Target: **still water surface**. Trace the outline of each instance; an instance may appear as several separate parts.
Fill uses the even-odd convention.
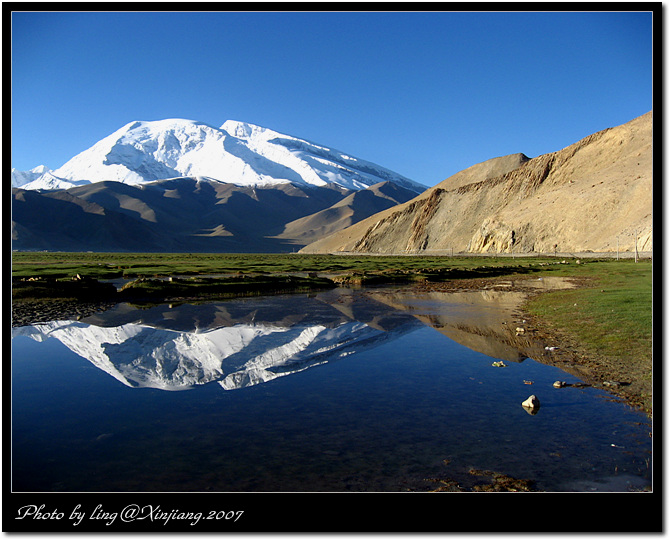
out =
[[[579,378],[533,360],[498,331],[513,318],[502,297],[475,302],[447,293],[417,296],[398,290],[359,291],[340,289],[312,295],[274,296],[197,305],[159,306],[141,310],[122,303],[108,312],[79,321],[57,321],[12,330],[12,491],[431,491],[451,480],[466,489],[491,480],[469,472],[486,470],[533,481],[535,489],[546,491],[629,491],[651,486],[651,428],[647,417],[595,389],[587,387],[552,388],[555,380],[578,384]],[[532,416],[520,405],[531,393],[539,396],[541,408]],[[491,366],[502,358],[505,368]]]

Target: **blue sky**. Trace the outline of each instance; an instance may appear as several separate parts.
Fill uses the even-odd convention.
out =
[[[652,14],[648,12],[432,12],[144,12],[12,12],[12,166],[23,171],[42,164],[54,169],[130,121],[187,118],[219,127],[227,119],[249,122],[316,142],[377,163],[430,187],[468,166],[494,157],[520,152],[532,157],[561,149],[596,131],[621,124],[652,110]]]

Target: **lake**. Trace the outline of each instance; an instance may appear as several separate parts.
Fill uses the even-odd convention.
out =
[[[317,293],[249,298],[210,303],[136,307],[126,304],[78,321],[55,321],[12,329],[12,490],[16,492],[242,492],[395,492],[463,489],[490,484],[495,474],[529,482],[533,490],[561,492],[584,491],[636,491],[651,487],[651,422],[646,416],[598,389],[582,386],[578,377],[532,359],[542,345],[514,334],[517,299],[512,292],[413,293],[403,287],[356,290],[343,288]],[[520,405],[532,394],[539,398],[540,409],[528,410]],[[562,388],[552,387],[557,379],[568,384]]]

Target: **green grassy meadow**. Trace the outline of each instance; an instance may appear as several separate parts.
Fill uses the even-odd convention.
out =
[[[97,279],[148,277],[155,276],[248,273],[283,273],[306,272],[338,273],[407,272],[461,270],[475,272],[483,267],[522,271],[530,265],[556,260],[551,258],[516,259],[489,257],[373,256],[351,256],[284,254],[235,254],[107,253],[14,252],[12,256],[12,276],[16,278],[40,276],[60,279],[79,275]]]
[[[626,355],[651,357],[652,323],[652,266],[649,262],[616,261],[587,264],[572,275],[592,278],[593,282],[584,288],[555,291],[535,297],[527,306],[535,314],[570,332],[582,342],[589,343],[604,354],[611,353]]]
[[[568,337],[590,356],[596,358],[606,358],[609,366],[645,383],[645,409],[651,410],[651,386],[653,367],[653,273],[652,264],[647,260],[636,263],[631,260],[619,261],[603,261],[585,264],[579,269],[571,269],[570,275],[589,278],[583,287],[576,289],[552,291],[535,297],[527,303],[526,309],[541,320]]]

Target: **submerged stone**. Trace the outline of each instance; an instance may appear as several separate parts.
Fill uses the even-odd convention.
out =
[[[530,395],[523,403],[522,401],[522,406],[529,412],[533,414],[539,410],[540,404],[540,400],[534,395]]]

